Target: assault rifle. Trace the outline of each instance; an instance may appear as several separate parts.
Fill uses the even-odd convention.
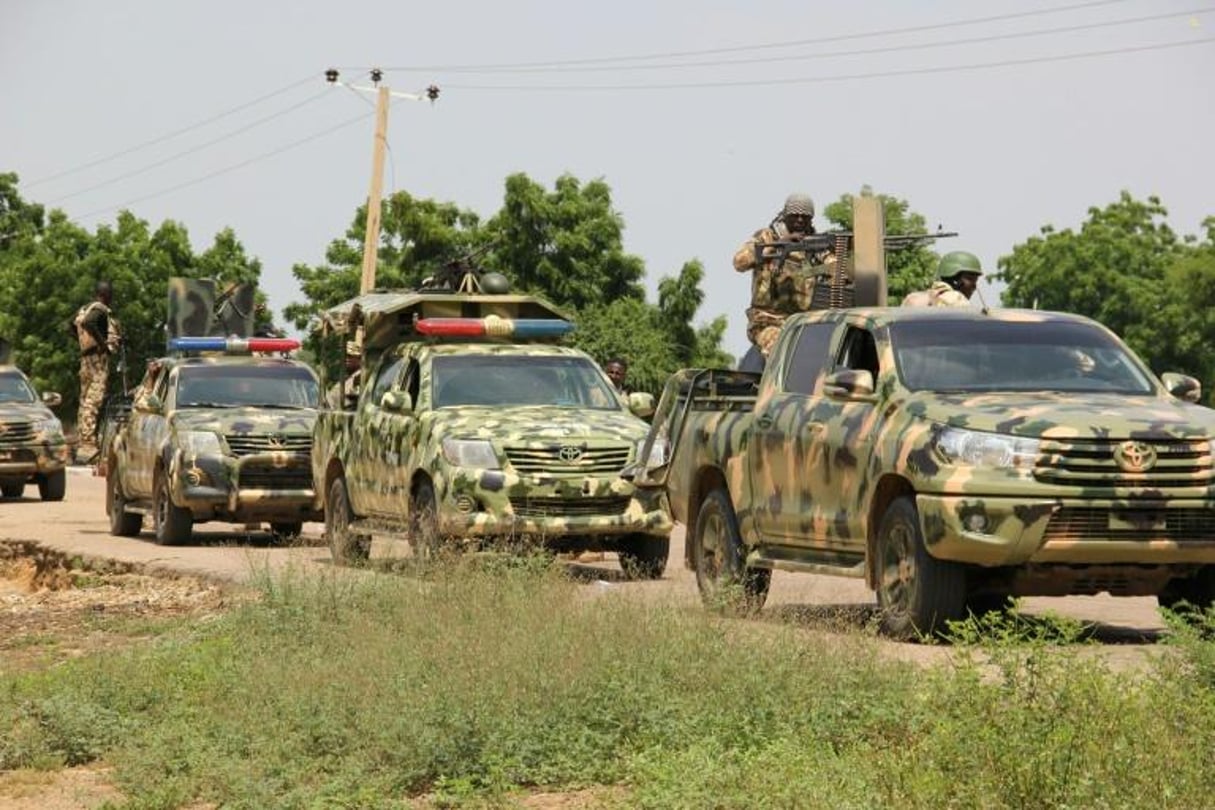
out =
[[[449,261],[434,275],[424,279],[421,286],[423,290],[470,293],[481,292],[480,278],[486,271],[477,265],[477,261],[496,245],[496,241],[491,241],[467,253]]]
[[[841,256],[852,251],[853,232],[840,230],[809,234],[796,239],[787,239],[764,243],[756,242],[754,248],[756,263],[761,264],[776,259],[780,269],[792,253],[811,255],[828,252]],[[899,250],[913,247],[943,238],[957,237],[958,232],[945,232],[938,229],[934,234],[906,234],[886,235],[883,240],[883,245],[886,250]]]

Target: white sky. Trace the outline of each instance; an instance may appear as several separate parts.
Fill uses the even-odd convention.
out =
[[[263,284],[276,310],[301,297],[289,270],[294,262],[320,263],[328,241],[342,234],[367,193],[373,125],[369,103],[343,88],[325,88],[322,72],[337,65],[347,80],[360,81],[356,68],[563,61],[766,45],[770,47],[707,54],[684,61],[767,60],[636,71],[614,62],[527,73],[464,74],[437,69],[385,74],[393,90],[415,91],[434,81],[444,90],[438,104],[400,102],[392,111],[385,188],[458,203],[488,217],[500,206],[505,175],[520,170],[549,186],[560,173],[607,180],[626,225],[625,248],[646,259],[649,288],[694,256],[706,264],[706,303],[699,316],[729,315],[726,349],[742,354],[748,278],[733,272],[728,260],[740,241],[766,222],[790,191],[807,191],[821,206],[864,185],[908,199],[930,222],[962,233],[941,247],[973,250],[989,266],[1045,224],[1076,227],[1091,206],[1113,202],[1121,189],[1164,199],[1174,229],[1192,234],[1215,209],[1215,96],[1215,5],[1209,0],[1151,0],[999,2],[857,0],[847,3],[724,0],[591,3],[553,0],[340,3],[122,0],[0,0],[0,171],[19,172],[23,197],[62,209],[90,230],[126,206],[155,226],[168,217],[185,223],[198,250],[227,225],[264,264]],[[33,182],[174,132],[294,83],[295,87],[238,113],[103,164],[40,183]],[[288,151],[258,159],[361,114],[367,118]],[[247,166],[158,196],[132,202],[247,161]],[[1064,8],[1071,9],[969,25],[959,21]],[[1057,59],[1096,51],[1122,51],[1100,57]],[[773,45],[796,40],[820,40],[797,48]],[[924,31],[852,37],[921,26]],[[956,69],[997,62],[1021,62],[1000,67]],[[654,84],[701,87],[620,89]],[[1128,51],[1173,42],[1186,46]],[[544,84],[582,89],[535,90]]]

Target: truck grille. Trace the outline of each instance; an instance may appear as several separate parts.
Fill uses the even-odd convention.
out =
[[[509,446],[504,449],[511,466],[520,474],[538,474],[565,475],[619,473],[628,462],[632,449],[631,445],[618,445],[595,447],[573,444],[555,444],[540,447]]]
[[[245,465],[240,471],[239,484],[241,489],[292,490],[311,489],[313,484],[310,467],[304,466],[296,466],[281,468]]]
[[[1046,528],[1045,539],[1049,541],[1123,540],[1130,541],[1167,540],[1177,542],[1198,542],[1215,540],[1215,509],[1175,509],[1155,508],[1117,509],[1074,507],[1066,507],[1057,511],[1051,518]]]
[[[1147,489],[1193,487],[1210,487],[1215,478],[1210,450],[1207,440],[1187,441],[1183,440],[1141,441],[1155,453],[1155,462],[1143,472],[1129,472],[1120,467],[1115,455],[1124,441],[1105,439],[1077,439],[1055,440],[1043,439],[1040,445],[1040,453],[1033,476],[1043,483],[1067,485],[1092,489]]]
[[[34,439],[33,425],[29,422],[15,422],[13,423],[0,423],[0,445],[11,445],[30,443]]]
[[[308,435],[258,434],[243,434],[230,434],[225,437],[227,444],[235,456],[240,457],[254,454],[282,452],[309,456],[312,444],[312,437]]]
[[[630,501],[629,497],[603,497],[599,498],[511,498],[510,502],[516,517],[536,519],[587,517],[603,516],[608,517],[622,515],[627,509]]]

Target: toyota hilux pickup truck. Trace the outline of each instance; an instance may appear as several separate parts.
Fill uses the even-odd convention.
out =
[[[21,498],[28,483],[36,483],[41,500],[58,501],[63,499],[66,491],[66,471],[69,449],[61,424],[50,409],[61,404],[60,394],[46,391],[39,397],[25,374],[17,367],[0,364],[0,493],[6,498]]]
[[[1164,606],[1210,606],[1215,598],[1215,412],[1197,404],[1201,390],[1197,380],[1172,372],[1157,378],[1119,338],[1096,322],[1078,316],[1038,311],[878,307],[816,311],[789,318],[762,374],[712,370],[684,370],[667,382],[634,480],[665,492],[674,517],[689,527],[686,564],[693,569],[706,602],[754,608],[763,604],[773,568],[862,578],[875,590],[885,632],[900,637],[940,631],[950,620],[1006,603],[1010,596],[1083,594],[1156,595]]]

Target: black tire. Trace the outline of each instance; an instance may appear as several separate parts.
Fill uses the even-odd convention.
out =
[[[192,538],[193,518],[189,510],[177,506],[172,502],[166,475],[162,472],[157,474],[154,487],[154,521],[155,539],[158,544],[168,546],[185,544]]]
[[[289,543],[298,540],[302,532],[303,525],[302,521],[295,521],[293,522],[270,522],[270,528],[275,538],[276,542],[283,543]]]
[[[351,565],[364,563],[370,558],[371,536],[351,532],[349,526],[353,518],[349,497],[344,478],[339,476],[331,482],[325,505],[325,533],[334,562],[340,565]]]
[[[662,577],[666,567],[669,555],[669,538],[642,534],[631,534],[621,540],[618,550],[620,566],[628,580],[656,580]]]
[[[25,487],[25,482],[15,482],[11,483],[0,484],[0,495],[6,498],[22,498]]]
[[[422,559],[432,559],[438,556],[443,545],[438,526],[437,502],[432,483],[428,480],[422,480],[416,486],[410,502],[409,527],[409,541],[415,557]]]
[[[697,515],[693,535],[693,559],[698,588],[705,606],[731,613],[750,613],[760,610],[767,598],[771,579],[771,570],[746,567],[746,551],[743,545],[736,518],[727,490],[720,488],[711,492],[703,503]]]
[[[66,471],[62,469],[39,477],[37,483],[41,501],[62,501],[66,493]]]
[[[995,613],[1007,612],[1013,608],[1014,604],[1011,596],[1005,593],[991,592],[972,594],[967,597],[966,604],[966,611],[978,619]]]
[[[1161,607],[1182,614],[1204,613],[1215,605],[1215,566],[1204,566],[1195,576],[1184,579],[1172,580],[1158,596],[1158,602]]]
[[[115,536],[128,537],[136,537],[141,533],[143,520],[142,515],[125,512],[127,501],[121,490],[117,477],[117,468],[111,465],[110,472],[106,479],[107,501],[111,534]]]
[[[939,632],[945,628],[946,622],[960,619],[965,615],[966,599],[966,573],[964,567],[956,563],[938,560],[928,553],[924,543],[917,510],[911,497],[900,497],[891,503],[881,520],[875,545],[878,606],[882,615],[881,626],[885,633],[895,638],[910,639]]]

